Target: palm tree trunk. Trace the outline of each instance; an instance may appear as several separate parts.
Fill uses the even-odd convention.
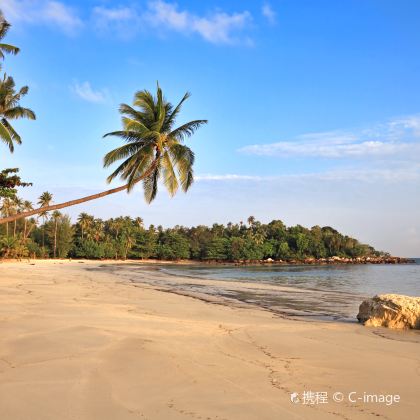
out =
[[[23,239],[26,240],[27,223],[27,219],[25,219],[24,222],[24,228]]]
[[[54,239],[54,258],[56,258],[57,239],[57,229],[58,221],[56,218],[55,222],[55,226]]]
[[[92,195],[58,204],[43,207],[3,218],[0,219],[0,224],[8,223],[21,218],[25,218],[45,211],[50,211],[57,210],[79,204],[89,201],[107,196],[127,189],[129,185],[125,185],[116,188]]]
[[[29,236],[31,232],[35,226],[35,224],[32,224],[29,229],[26,235],[26,239],[25,237],[26,240]]]
[[[100,198],[122,191],[126,190],[128,188],[128,184],[122,186],[108,190],[95,194],[78,199],[69,201],[62,203],[43,207],[3,218],[0,219],[0,224],[7,223],[21,218],[25,218],[42,212],[57,210],[79,204],[96,199]],[[136,184],[150,175],[156,167],[158,160],[154,160],[150,166],[136,181]]]
[[[13,236],[15,239],[16,235],[16,230],[17,220],[14,221],[14,227]]]

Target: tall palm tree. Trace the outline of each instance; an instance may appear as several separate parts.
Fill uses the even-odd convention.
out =
[[[15,55],[20,51],[19,48],[9,44],[7,44],[0,42],[0,59],[4,59],[4,53],[9,53]],[[11,25],[4,18],[1,14],[1,11],[0,14],[0,40],[1,42],[6,35]]]
[[[5,74],[0,81],[0,139],[7,144],[11,153],[14,151],[14,144],[22,144],[21,138],[10,123],[9,120],[24,118],[35,120],[36,118],[35,113],[30,109],[20,106],[20,99],[27,94],[29,89],[27,86],[22,87],[18,92],[16,92],[15,83],[12,77]]]
[[[14,213],[20,213],[22,210],[23,204],[23,200],[17,197],[15,197],[13,201],[13,207]],[[16,238],[17,220],[17,218],[14,222],[13,237]]]
[[[136,217],[134,221],[137,226],[137,227],[142,228],[143,228],[144,224],[144,220],[140,217]]]
[[[22,210],[25,211],[29,211],[33,209],[33,205],[31,201],[25,200],[24,202],[23,200]],[[24,228],[23,239],[26,240],[27,226],[27,218],[25,218],[24,221]]]
[[[164,184],[171,195],[175,194],[179,187],[186,193],[193,181],[193,171],[194,155],[191,149],[183,144],[186,139],[194,134],[197,129],[207,122],[207,120],[193,120],[174,129],[175,122],[184,102],[189,98],[190,94],[186,93],[180,102],[175,107],[164,98],[162,91],[158,84],[156,97],[146,90],[137,92],[134,98],[133,107],[126,104],[120,105],[120,112],[122,116],[123,130],[111,132],[103,137],[116,136],[125,141],[124,145],[106,154],[104,158],[104,166],[108,167],[117,162],[123,160],[107,179],[108,183],[118,177],[125,181],[125,185],[96,194],[59,204],[46,206],[11,217],[0,219],[0,224],[12,221],[16,217],[26,217],[43,212],[55,210],[86,202],[125,190],[130,192],[136,184],[142,182],[146,201],[150,203],[155,197],[157,192],[159,179],[163,178]]]
[[[94,219],[94,217],[84,212],[82,212],[78,217],[78,219],[77,219],[81,229],[81,238],[84,239],[84,235],[89,229],[93,223]]]
[[[13,206],[13,202],[11,198],[5,197],[2,202],[2,207],[0,208],[2,215],[6,217],[7,219],[11,214],[11,213]],[[7,222],[6,225],[6,237],[9,237],[9,222]]]
[[[38,200],[38,205],[42,207],[46,207],[50,206],[52,199],[52,194],[48,192],[43,192],[45,193],[42,193]],[[48,212],[49,211],[45,210],[41,212],[40,211],[39,216],[43,219],[42,236],[42,246],[44,249],[45,245],[45,223],[48,217]]]
[[[58,226],[58,222],[62,215],[60,211],[59,213],[57,210],[52,213],[52,218],[54,221],[54,242],[53,253],[53,257],[56,258],[57,240],[57,234]]]
[[[249,216],[247,220],[247,221],[250,227],[251,226],[255,223],[255,217],[253,216]]]

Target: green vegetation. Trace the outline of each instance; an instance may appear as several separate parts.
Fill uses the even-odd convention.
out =
[[[336,256],[352,258],[381,255],[371,247],[361,244],[357,240],[341,234],[332,228],[315,226],[310,229],[300,226],[286,227],[281,220],[275,220],[267,224],[263,224],[250,217],[247,224],[215,224],[211,227],[199,226],[190,228],[179,226],[169,229],[153,226],[145,227],[141,218],[120,217],[107,220],[98,219],[85,213],[80,214],[75,224],[71,223],[69,217],[57,212],[37,219],[18,220],[16,224],[8,230],[7,225],[0,226],[0,256],[8,258],[37,257],[79,258],[98,259],[110,258],[115,259],[158,259],[169,260],[190,259],[202,261],[254,261],[271,258],[277,260],[302,260],[308,258],[325,258]],[[12,211],[20,211],[16,203]],[[43,221],[42,225],[37,224],[39,220]]]

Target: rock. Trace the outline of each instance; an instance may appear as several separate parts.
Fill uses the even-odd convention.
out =
[[[393,294],[385,294],[375,296],[362,302],[359,308],[357,319],[366,326],[371,326],[375,327],[382,326],[397,329],[420,329],[420,297],[415,297]]]
[[[275,261],[271,258],[266,258],[268,259],[264,260],[264,262],[268,263],[272,263]]]

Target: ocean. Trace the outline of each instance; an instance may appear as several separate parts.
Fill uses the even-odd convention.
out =
[[[295,265],[291,266],[279,265],[261,265],[257,266],[177,265],[160,266],[160,270],[172,275],[194,279],[191,283],[177,283],[172,286],[185,292],[189,290],[226,297],[259,306],[272,311],[295,316],[330,319],[354,322],[361,301],[376,294],[392,293],[413,296],[420,296],[420,259],[415,259],[416,264],[386,265]],[[205,284],[207,280],[212,280],[211,286]],[[204,282],[200,288],[200,279]]]

